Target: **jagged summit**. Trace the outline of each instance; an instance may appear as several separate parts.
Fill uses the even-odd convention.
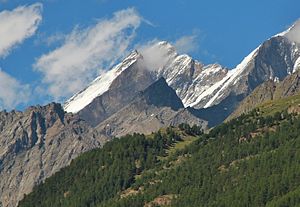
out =
[[[135,50],[131,53],[120,63],[108,71],[101,74],[86,88],[76,94],[64,103],[64,109],[68,112],[77,113],[89,104],[96,98],[108,91],[111,85],[116,78],[133,65],[137,64],[140,69],[148,70],[155,74],[156,78],[164,77],[169,85],[175,90],[177,94],[182,100],[185,107],[193,105],[197,105],[197,96],[206,91],[206,89],[216,81],[223,77],[227,73],[227,69],[218,64],[204,65],[185,54],[179,55],[174,46],[166,41],[161,41],[139,51]]]
[[[167,49],[169,53],[177,53],[176,49],[172,44],[167,41],[161,41],[156,44],[157,45],[162,48]]]
[[[22,199],[24,195],[30,193],[35,185],[42,182],[49,177],[62,168],[70,164],[71,161],[80,154],[84,152],[100,146],[103,140],[98,139],[94,133],[92,128],[86,123],[76,114],[65,113],[60,104],[55,103],[51,103],[45,106],[33,106],[28,108],[24,111],[0,112],[0,200],[1,206],[17,206],[18,201]]]
[[[141,47],[139,51],[134,51],[119,64],[108,71],[102,74],[85,89],[75,95],[65,103],[64,108],[66,111],[76,113],[86,109],[88,106],[89,114],[94,114],[93,107],[100,106],[101,110],[105,111],[109,108],[109,114],[116,111],[118,106],[124,106],[128,104],[138,90],[143,90],[155,81],[162,77],[166,80],[167,84],[174,90],[183,103],[184,107],[192,107],[196,109],[218,108],[216,113],[223,114],[224,118],[237,107],[238,103],[248,95],[259,85],[266,81],[270,80],[279,81],[284,79],[287,75],[295,72],[300,66],[300,47],[295,38],[291,41],[293,37],[291,34],[298,30],[299,20],[289,29],[285,32],[272,37],[261,44],[248,55],[234,69],[228,69],[218,64],[205,65],[186,54],[179,54],[174,46],[165,40],[146,47]],[[124,97],[124,92],[121,91],[126,91],[126,104],[121,104],[122,99],[118,100],[118,105],[113,104],[115,108],[112,111],[108,105],[108,101],[104,101],[102,96],[109,96],[106,94],[112,94]],[[140,80],[145,75],[149,76],[144,85]],[[129,94],[128,87],[134,87]],[[97,104],[91,104],[97,98],[98,100]],[[126,84],[135,82],[130,86]],[[134,77],[127,76],[131,73]],[[116,89],[118,93],[113,93]],[[102,107],[103,103],[107,107]],[[135,87],[136,83],[140,86]],[[124,88],[121,90],[116,88]],[[108,98],[104,100],[112,100]],[[135,73],[140,75],[133,75]]]
[[[64,103],[64,110],[68,112],[76,113],[78,112],[90,103],[97,97],[108,91],[112,83],[120,74],[131,66],[139,60],[144,63],[141,52],[134,50],[120,63],[115,66],[111,69],[101,74],[84,89],[77,93]],[[165,41],[161,41],[154,45],[153,49],[166,51],[166,55],[173,56],[177,55],[175,48],[169,43]],[[146,66],[140,65],[142,68]]]

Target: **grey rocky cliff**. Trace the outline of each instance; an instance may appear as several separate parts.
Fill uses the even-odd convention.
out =
[[[198,118],[185,109],[180,99],[172,88],[168,86],[164,78],[160,78],[160,79],[141,92],[134,98],[132,102],[122,109],[97,126],[96,130],[109,137],[120,136],[127,134],[138,133],[142,133],[149,134],[160,129],[160,128],[170,126],[176,126],[182,123],[188,123],[191,125],[195,124],[201,126],[205,129],[207,124],[205,121]]]
[[[278,81],[270,80],[266,82],[263,83],[259,86],[248,96],[242,101],[234,112],[229,116],[227,120],[229,120],[238,116],[242,114],[242,113],[246,113],[252,110],[259,105],[264,102],[283,98],[296,95],[300,93],[300,70],[299,70],[294,73],[285,77],[282,81]]]
[[[88,105],[77,113],[92,126],[96,126],[97,125],[131,102],[138,92],[143,90],[155,81],[153,74],[151,72],[140,67],[138,61],[129,66],[129,68],[122,72],[122,74],[115,78],[110,86],[108,91],[97,97]]]
[[[71,160],[86,151],[100,146],[106,140],[99,140],[93,133],[93,129],[87,125],[84,121],[80,119],[78,115],[66,114],[63,110],[60,104],[52,103],[46,106],[29,107],[25,112],[12,111],[8,113],[4,111],[0,113],[0,200],[3,207],[15,207],[20,199],[31,191],[35,185],[43,181],[48,177],[52,175],[60,169],[70,164]]]

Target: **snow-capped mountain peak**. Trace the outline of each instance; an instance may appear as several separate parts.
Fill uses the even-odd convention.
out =
[[[161,41],[157,43],[158,46],[167,50],[171,53],[177,53],[176,49],[173,45],[166,41]]]
[[[157,74],[157,79],[164,77],[169,85],[175,90],[178,95],[183,101],[183,103],[186,107],[192,104],[196,104],[197,96],[206,90],[209,86],[214,84],[214,81],[218,81],[223,77],[227,70],[218,64],[214,64],[206,66],[190,57],[188,54],[178,54],[175,47],[166,41],[161,41],[140,50],[141,51],[134,51],[119,64],[114,67],[110,70],[102,74],[93,81],[88,87],[71,97],[64,105],[64,109],[68,112],[76,113],[93,101],[96,97],[100,96],[107,91],[112,83],[119,75],[133,64],[138,61],[139,67],[145,70],[150,70]]]
[[[145,47],[133,52],[119,64],[107,72],[101,75],[85,89],[74,96],[65,103],[65,110],[74,113],[79,111],[89,104],[97,97],[108,91],[113,81],[125,71],[129,68],[133,69],[135,67],[130,67],[133,63],[137,62],[135,69],[149,71],[141,74],[147,74],[154,78],[149,82],[157,80],[161,77],[164,77],[168,85],[173,88],[182,101],[185,107],[192,107],[197,109],[208,108],[216,106],[221,110],[226,108],[226,114],[231,110],[256,87],[265,81],[276,77],[280,80],[300,67],[300,54],[299,46],[296,42],[288,41],[286,35],[297,27],[297,24],[283,34],[285,37],[278,35],[269,39],[255,49],[248,55],[234,68],[230,70],[218,64],[205,65],[195,60],[187,54],[178,54],[174,46],[165,41],[159,42]],[[131,78],[124,74],[126,81]]]
[[[213,88],[219,88],[219,89],[212,98],[208,101],[204,107],[205,108],[207,108],[212,106],[217,102],[215,101],[219,101],[218,99],[222,98],[222,96],[228,88],[228,87],[232,87],[232,85],[235,85],[242,76],[242,74],[246,69],[249,64],[253,61],[255,56],[257,55],[257,52],[260,46],[259,47],[252,51],[249,55],[244,58],[242,62],[233,69],[228,71],[227,75],[219,82],[214,85],[213,84]]]
[[[128,68],[133,64],[139,59],[140,55],[137,51],[134,51],[128,55],[123,61],[114,67],[112,69],[101,74],[87,87],[83,90],[79,92],[69,99],[69,100],[65,102],[64,106],[64,110],[68,112],[76,113],[82,109],[90,103],[97,97],[101,95],[108,90],[114,79],[119,76],[122,72]]]

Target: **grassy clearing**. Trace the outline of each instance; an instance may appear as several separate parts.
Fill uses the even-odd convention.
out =
[[[269,101],[262,104],[258,106],[258,107],[262,113],[263,116],[269,116],[275,114],[276,112],[280,112],[288,109],[289,107],[294,106],[300,105],[300,95],[295,95],[297,96],[293,96],[277,100]]]
[[[199,138],[192,136],[186,136],[188,137],[184,137],[184,140],[176,143],[171,147],[167,150],[167,152],[168,156],[169,156],[175,153],[176,151],[184,149],[185,147],[189,145],[193,142]]]

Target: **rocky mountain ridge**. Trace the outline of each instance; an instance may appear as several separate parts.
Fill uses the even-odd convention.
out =
[[[182,123],[186,123],[193,125],[201,126],[205,130],[207,126],[207,122],[196,117],[186,109],[184,107],[180,99],[172,88],[168,86],[164,78],[160,78],[160,79],[138,94],[131,103],[101,123],[95,129],[107,137],[122,136],[127,134],[140,133],[149,134],[161,128],[171,126],[177,126]]]
[[[300,90],[300,71],[296,69],[296,72],[292,74],[287,76],[284,80],[280,81],[274,81],[272,80],[265,82],[259,86],[248,96],[244,99],[233,113],[229,116],[227,120],[230,120],[239,116],[243,113],[246,113],[252,110],[258,106],[262,103],[269,101],[276,100],[292,96],[299,94]]]
[[[243,99],[251,93],[254,89],[265,81],[274,80],[282,80],[288,75],[296,71],[300,60],[300,48],[299,44],[288,39],[285,33],[281,33],[272,37],[260,45],[254,50],[238,65],[233,69],[230,70],[218,64],[205,65],[185,54],[178,54],[173,46],[167,42],[160,42],[151,46],[148,50],[152,51],[149,56],[149,51],[135,51],[114,68],[106,73],[101,75],[89,86],[66,102],[64,106],[66,111],[73,112],[70,105],[82,108],[78,113],[86,120],[91,120],[91,114],[100,114],[103,118],[95,120],[93,126],[97,125],[130,102],[136,93],[143,90],[152,83],[162,77],[166,79],[167,84],[175,90],[178,96],[182,101],[185,108],[191,108],[196,111],[200,118],[208,120],[211,126],[221,123],[225,119],[232,113]],[[105,107],[99,109],[98,105],[102,105],[107,94],[112,94],[116,89],[116,81],[119,88],[127,88],[130,94],[120,91],[114,96],[123,97],[125,93],[127,98],[118,100],[111,100],[106,102],[116,106],[108,115],[102,115],[102,111],[107,111]],[[93,83],[102,79],[113,71],[123,69],[111,82],[109,86],[105,83],[104,87]],[[86,102],[82,105],[77,99],[88,96],[89,92],[93,87],[99,95],[94,99],[89,99],[90,103]],[[150,56],[155,52],[161,56],[159,60],[161,64],[154,64]],[[106,89],[104,93],[98,93]],[[135,75],[137,72],[139,76]]]
[[[145,90],[136,93],[130,88],[123,88],[116,80],[113,84],[116,86],[115,91],[110,91],[106,96],[102,96],[102,101],[108,101],[115,98],[112,94],[124,94],[119,98],[120,102],[116,102],[116,106],[110,105],[106,105],[105,113],[99,115],[110,114],[98,126],[93,127],[83,119],[80,113],[76,114],[65,112],[60,104],[52,103],[45,106],[36,106],[30,107],[23,112],[12,111],[12,112],[0,111],[0,174],[1,178],[0,183],[0,205],[7,207],[15,207],[25,194],[30,193],[35,186],[67,165],[80,154],[95,148],[99,148],[114,137],[137,132],[149,134],[163,127],[175,126],[181,123],[185,123],[200,125],[206,129],[206,122],[195,116],[185,109],[180,99],[172,88],[167,85],[165,79],[161,78],[151,84],[145,81],[140,85],[134,83],[135,87],[145,87],[150,84]],[[138,71],[132,70],[128,70],[130,76],[134,74],[139,77]],[[125,76],[120,76],[120,83]],[[142,75],[142,77],[150,77],[148,76]],[[152,117],[151,121],[148,117]],[[103,103],[101,107],[105,106]]]
[[[15,111],[9,112],[4,111],[0,113],[0,201],[3,207],[15,207],[19,200],[23,198],[24,194],[31,192],[34,186],[40,183],[63,167],[69,165],[72,160],[80,154],[91,149],[102,146],[105,140],[96,137],[91,127],[76,115],[65,113],[60,104],[52,103],[45,106],[30,107],[25,112],[19,112]]]

